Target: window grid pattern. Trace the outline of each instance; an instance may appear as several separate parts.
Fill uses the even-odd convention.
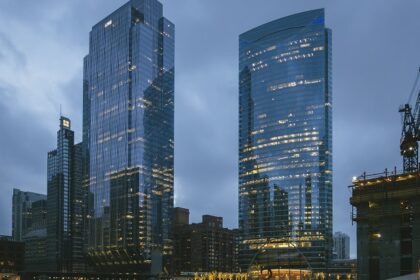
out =
[[[331,59],[331,34],[324,24],[324,12],[322,9],[297,14],[268,23],[240,35],[239,76],[239,221],[240,234],[241,267],[246,270],[252,258],[262,247],[275,248],[285,244],[299,248],[314,269],[325,267],[331,252],[332,224],[332,138]]]
[[[155,0],[132,0],[93,27],[90,36],[90,48],[84,64],[84,137],[86,161],[84,184],[87,191],[88,210],[87,215],[87,248],[88,254],[96,265],[104,267],[120,267],[125,270],[138,270],[139,264],[150,263],[152,249],[160,249],[165,256],[172,253],[170,220],[173,202],[174,104],[174,25],[162,16],[162,4]]]

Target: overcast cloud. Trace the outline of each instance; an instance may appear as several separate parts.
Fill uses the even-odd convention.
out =
[[[420,62],[420,22],[418,18],[420,2],[413,0],[331,1],[258,0],[165,0],[164,13],[176,26],[175,193],[176,205],[190,208],[192,221],[198,222],[205,213],[223,216],[227,227],[237,227],[238,75],[238,34],[269,21],[298,12],[322,7],[326,8],[326,24],[333,30],[333,91],[334,231],[344,231],[352,236],[352,256],[355,256],[355,226],[351,225],[348,187],[352,177],[366,171],[373,173],[395,166],[401,167],[399,144],[401,124],[397,106],[406,102]],[[11,200],[13,187],[46,193],[46,155],[55,145],[60,103],[64,114],[72,119],[77,140],[81,140],[82,98],[82,60],[88,51],[88,34],[92,25],[126,2],[121,0],[62,0],[0,0],[0,190],[0,234],[11,234]]]

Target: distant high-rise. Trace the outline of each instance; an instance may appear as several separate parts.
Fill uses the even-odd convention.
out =
[[[81,181],[82,181],[82,153],[81,144],[74,144],[74,133],[71,129],[71,123],[68,118],[60,117],[60,128],[57,133],[57,148],[48,153],[47,184],[47,239],[48,271],[71,272],[84,271],[83,248],[83,193]]]
[[[325,27],[323,8],[289,16],[262,25],[240,35],[239,40],[239,202],[240,260],[242,269],[247,269],[253,259],[261,250],[283,250],[286,246],[297,255],[303,255],[305,264],[314,270],[321,270],[325,269],[332,251],[332,124],[331,59],[331,31]],[[279,261],[273,253],[273,261]]]
[[[349,259],[350,257],[350,238],[347,234],[340,232],[336,232],[334,233],[333,242],[334,246],[333,247],[333,257],[336,259]]]
[[[156,0],[131,0],[92,27],[90,34],[89,54],[84,58],[84,91],[83,134],[84,152],[86,163],[84,171],[84,185],[88,189],[87,200],[89,208],[87,214],[87,254],[91,263],[102,270],[115,271],[145,271],[150,265],[153,250],[153,256],[161,254],[165,257],[171,254],[171,214],[173,206],[174,130],[174,25],[164,17],[162,4]]]
[[[46,195],[30,192],[25,192],[18,189],[13,189],[12,214],[12,232],[13,240],[18,241],[22,241],[23,236],[32,230],[33,222],[32,204],[35,202],[46,199]]]

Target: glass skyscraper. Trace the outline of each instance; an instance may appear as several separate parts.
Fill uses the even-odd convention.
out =
[[[275,259],[280,262],[282,247],[303,257],[308,266],[315,270],[324,270],[331,254],[332,224],[332,131],[331,56],[331,31],[325,27],[323,8],[289,16],[262,25],[240,35],[239,40],[239,200],[240,260],[242,269],[246,269],[259,254],[275,251],[270,258],[271,266],[276,267]]]
[[[84,194],[82,187],[82,143],[74,144],[74,131],[71,130],[71,120],[65,117],[60,117],[60,128],[57,133],[57,148],[48,153],[47,176],[47,269],[45,270],[57,272],[72,272],[83,271],[85,267],[83,255],[83,212],[84,206],[83,202]]]
[[[139,272],[142,267],[149,267],[153,256],[160,255],[169,256],[172,250],[171,233],[171,217],[173,205],[174,129],[174,25],[164,17],[162,4],[155,0],[131,0],[95,25],[90,32],[89,54],[84,58],[84,96],[83,137],[85,161],[84,182],[86,189],[87,212],[86,247],[88,258],[96,267],[102,270]]]
[[[12,235],[14,241],[22,241],[24,236],[30,231],[34,229],[33,217],[33,213],[32,209],[35,202],[43,200],[46,200],[46,195],[30,192],[21,191],[20,189],[13,189],[12,210]]]

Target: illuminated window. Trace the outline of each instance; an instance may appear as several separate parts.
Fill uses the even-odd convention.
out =
[[[67,128],[71,127],[70,126],[70,122],[67,120],[63,120],[63,126]]]

